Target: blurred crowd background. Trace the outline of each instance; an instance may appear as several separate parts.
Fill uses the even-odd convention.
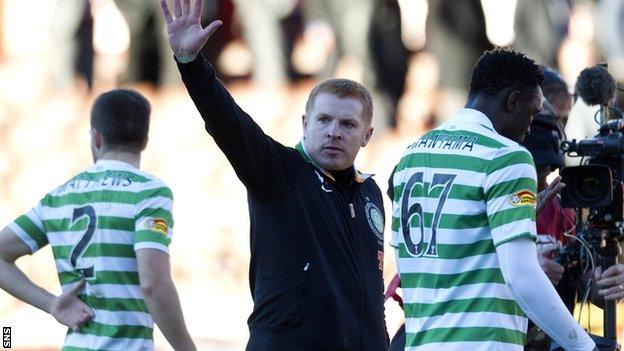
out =
[[[246,319],[252,308],[247,276],[249,256],[248,221],[246,193],[225,158],[205,131],[200,117],[180,81],[166,37],[158,0],[0,0],[0,222],[2,226],[32,207],[46,193],[92,163],[89,146],[89,108],[95,95],[118,86],[136,88],[153,103],[150,139],[141,167],[167,181],[174,193],[175,234],[171,249],[172,265],[188,327],[202,350],[243,350],[247,335]],[[374,135],[370,143],[355,162],[359,169],[376,174],[377,183],[385,190],[388,178],[403,149],[425,131],[450,117],[465,101],[471,68],[483,51],[498,46],[511,46],[523,51],[540,63],[558,70],[572,87],[581,69],[605,61],[618,81],[624,82],[624,0],[579,1],[565,0],[206,0],[203,13],[204,25],[217,18],[225,23],[209,41],[202,53],[216,65],[218,73],[243,109],[250,113],[267,133],[287,145],[294,145],[301,136],[301,117],[309,90],[322,78],[347,77],[361,82],[371,89],[375,99]],[[0,326],[12,326],[14,350],[56,350],[62,343],[65,331],[52,317],[0,291]],[[49,247],[34,255],[17,262],[33,281],[58,294],[60,290]],[[582,137],[592,135],[596,128],[589,108],[578,103],[572,109],[567,136]],[[402,320],[402,312],[395,302],[386,303],[387,326],[391,337]],[[584,307],[581,322],[600,334],[602,310]],[[395,273],[393,251],[388,246],[384,275],[388,283]],[[162,336],[156,332],[158,350],[169,350]],[[618,327],[624,327],[624,311],[620,311]],[[390,213],[390,203],[386,201],[386,213]]]

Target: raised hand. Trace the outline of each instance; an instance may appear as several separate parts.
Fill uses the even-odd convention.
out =
[[[77,331],[94,317],[94,313],[92,309],[78,298],[77,296],[84,287],[86,282],[83,279],[82,281],[55,299],[50,308],[50,312],[58,322],[76,331]]]
[[[558,176],[553,181],[546,189],[537,194],[537,200],[536,213],[539,214],[553,199],[566,185],[560,181],[562,177]]]
[[[222,23],[219,19],[213,22],[205,28],[202,28],[200,20],[203,6],[203,0],[197,0],[191,10],[191,0],[174,0],[174,5],[175,19],[171,14],[166,0],[160,0],[161,8],[165,18],[169,44],[174,54],[178,58],[190,58],[194,59],[210,37]]]

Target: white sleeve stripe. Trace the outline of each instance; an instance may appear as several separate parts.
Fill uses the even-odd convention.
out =
[[[167,210],[171,212],[172,210],[172,201],[170,198],[162,196],[153,196],[155,197],[150,197],[141,201],[137,205],[138,208],[141,209],[145,207],[159,207]]]
[[[524,233],[528,233],[532,236],[536,236],[536,224],[534,220],[528,219],[519,220],[504,224],[491,230],[493,240],[495,245],[497,245],[501,242],[505,241],[518,235]]]
[[[486,178],[484,186],[484,192],[487,193],[490,189],[492,187],[502,182],[513,180],[516,180],[520,178],[526,178],[535,180],[536,178],[535,168],[529,164],[514,164],[501,169],[489,174]]]
[[[141,249],[156,249],[165,252],[165,253],[169,253],[169,248],[166,246],[158,243],[152,242],[139,242],[134,245],[134,250],[135,252]]]
[[[32,254],[33,253],[39,249],[39,248],[35,240],[30,237],[21,227],[14,222],[13,222],[8,225],[8,227],[30,248]]]

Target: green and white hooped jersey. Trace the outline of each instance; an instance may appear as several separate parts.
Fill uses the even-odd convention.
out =
[[[171,240],[173,224],[172,209],[172,192],[162,181],[123,162],[108,160],[100,160],[91,168],[79,174],[44,197],[37,206],[11,223],[10,228],[35,252],[49,243],[52,249],[59,278],[64,292],[81,279],[85,279],[87,283],[81,299],[95,310],[95,317],[86,327],[82,327],[79,332],[68,331],[62,350],[153,350],[153,321],[150,315],[140,287],[135,250],[146,248],[167,251]]]
[[[500,244],[522,237],[536,238],[535,216],[536,194],[536,174],[531,154],[520,145],[496,133],[489,119],[479,111],[462,108],[453,119],[426,134],[409,147],[398,164],[393,177],[394,192],[391,245],[396,248],[397,264],[402,284],[406,322],[406,350],[523,350],[528,319],[514,300],[502,276],[495,248]]]

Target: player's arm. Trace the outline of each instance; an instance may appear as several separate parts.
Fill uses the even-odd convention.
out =
[[[33,283],[17,266],[15,262],[18,258],[31,253],[31,249],[10,227],[6,227],[0,231],[0,288],[19,299],[52,315],[60,323],[76,330],[93,318],[94,314],[91,308],[78,299],[77,295],[84,286],[84,280],[58,297]]]
[[[500,150],[490,163],[487,172],[484,188],[488,220],[502,275],[514,299],[530,319],[567,350],[591,350],[596,346],[591,339],[572,317],[539,265],[535,242],[536,237],[535,212],[537,201],[536,191],[537,187],[535,169],[531,155],[526,150],[508,148]]]
[[[215,69],[199,53],[214,31],[221,25],[221,21],[214,21],[204,29],[200,22],[203,0],[196,0],[194,4],[187,0],[173,0],[173,12],[171,12],[165,0],[161,0],[161,6],[166,23],[169,44],[176,58],[183,81],[193,101],[205,123],[205,128],[226,156],[241,180],[252,194],[274,196],[277,190],[284,186],[284,177],[280,175],[288,170],[281,164],[279,154],[285,148],[266,135],[253,119],[238,106],[231,95],[215,75]]]
[[[496,250],[501,268],[501,272],[515,300],[527,316],[553,339],[567,350],[592,350],[595,346],[594,342],[575,320],[561,300],[553,286],[541,269],[537,259],[535,242],[526,236],[498,245]]]
[[[171,276],[170,262],[168,253],[162,251],[157,249],[144,249],[136,250],[140,283],[143,295],[153,319],[163,334],[174,350],[196,350],[195,346],[187,330],[181,308],[178,295]]]
[[[139,199],[135,221],[135,236],[134,249],[136,253],[140,285],[151,316],[170,344],[176,350],[195,350],[195,346],[186,328],[177,292],[171,276],[169,248],[173,234],[173,195],[170,189],[164,184],[157,184],[153,189],[142,191]]]

